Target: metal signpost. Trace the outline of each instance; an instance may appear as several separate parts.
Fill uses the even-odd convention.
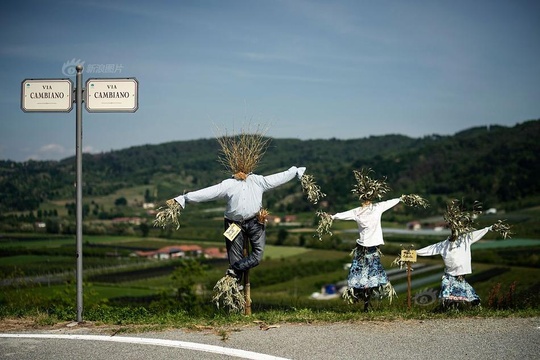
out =
[[[77,323],[82,322],[83,306],[83,269],[82,230],[83,226],[82,219],[82,111],[83,93],[86,93],[86,107],[88,112],[135,112],[138,108],[138,82],[135,78],[89,79],[84,90],[82,84],[82,77],[83,65],[76,65],[76,90],[72,91],[72,83],[70,79],[24,79],[21,86],[21,109],[25,112],[71,112],[74,101],[76,105],[76,240],[77,278]]]

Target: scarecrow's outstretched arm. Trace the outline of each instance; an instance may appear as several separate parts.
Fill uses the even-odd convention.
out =
[[[416,254],[419,256],[431,256],[440,254],[443,249],[443,245],[444,241],[433,244],[420,249],[416,250]]]
[[[265,191],[272,189],[286,183],[291,180],[296,176],[300,179],[306,169],[305,167],[300,167],[292,166],[287,170],[276,174],[268,175],[263,177],[263,182],[262,187],[263,185]]]
[[[490,227],[485,227],[485,228],[473,231],[463,236],[471,237],[470,238],[470,242],[471,244],[476,242],[482,238],[488,231],[492,230],[492,226],[488,226]]]
[[[211,201],[219,199],[225,197],[226,193],[226,187],[223,182],[209,187],[194,191],[175,197],[174,199],[184,208],[187,201],[188,202],[195,203]]]
[[[357,209],[354,209],[343,212],[337,213],[331,216],[332,220],[354,220],[356,219],[355,210]]]
[[[174,226],[177,230],[180,227],[179,218],[183,209],[185,208],[187,202],[198,202],[209,201],[223,197],[225,193],[224,184],[222,183],[213,186],[181,195],[166,201],[166,207],[162,207],[157,210],[159,210],[154,220],[154,226],[157,227],[165,228],[170,225]]]

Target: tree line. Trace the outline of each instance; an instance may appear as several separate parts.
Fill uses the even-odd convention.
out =
[[[393,191],[388,196],[397,196],[407,193],[417,193],[428,197],[433,206],[429,211],[438,212],[448,197],[479,200],[489,207],[505,206],[510,207],[537,205],[540,201],[540,146],[537,139],[540,134],[540,120],[529,120],[511,127],[499,126],[485,126],[468,129],[450,136],[432,135],[417,139],[394,134],[357,139],[343,140],[333,138],[324,140],[273,139],[257,171],[264,175],[283,170],[292,165],[306,166],[327,196],[328,206],[338,208],[357,205],[357,201],[350,191],[354,184],[353,169],[368,167],[374,170],[374,177],[385,177]],[[163,201],[180,193],[211,185],[229,176],[218,161],[220,147],[215,139],[200,139],[139,146],[97,154],[83,154],[83,196],[109,195],[120,189],[144,185],[148,189],[144,195],[145,200]],[[15,212],[37,211],[44,202],[55,200],[73,201],[75,194],[73,185],[76,174],[75,158],[71,157],[58,161],[37,161],[15,162],[6,160],[0,161],[0,217]],[[265,198],[269,205],[284,211],[300,211],[309,209],[310,205],[300,194],[291,202],[290,193],[301,191],[291,182],[267,194]]]

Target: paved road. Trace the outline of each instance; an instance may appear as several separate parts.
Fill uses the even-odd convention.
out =
[[[112,335],[82,326],[35,332],[10,332],[0,334],[0,358],[21,360],[64,359],[132,359],[151,360],[171,358],[180,359],[293,359],[297,360],[318,359],[349,359],[358,358],[381,359],[495,359],[538,359],[540,352],[540,317],[528,318],[483,318],[387,321],[365,321],[353,323],[339,323],[326,325],[300,324],[284,324],[263,331],[257,324],[243,327],[215,330],[210,329],[197,331],[175,330],[148,333]],[[53,338],[34,338],[39,335]]]

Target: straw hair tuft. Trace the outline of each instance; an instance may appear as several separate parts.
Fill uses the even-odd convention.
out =
[[[261,160],[266,151],[271,139],[264,136],[267,130],[258,125],[254,131],[250,131],[249,127],[241,130],[240,134],[234,135],[228,135],[226,131],[217,136],[217,141],[221,148],[218,160],[236,179],[243,180],[251,173],[253,172]]]
[[[360,201],[364,202],[368,201],[379,200],[389,191],[390,191],[390,187],[386,183],[386,176],[379,180],[371,178],[370,175],[373,171],[373,170],[369,168],[358,170],[353,170],[354,175],[357,182],[352,191],[357,196]]]
[[[452,233],[449,241],[454,241],[462,235],[470,232],[476,230],[475,225],[476,218],[482,213],[481,202],[475,201],[471,211],[466,211],[459,200],[455,199],[447,203],[447,209],[443,216],[444,221],[446,222]]]

